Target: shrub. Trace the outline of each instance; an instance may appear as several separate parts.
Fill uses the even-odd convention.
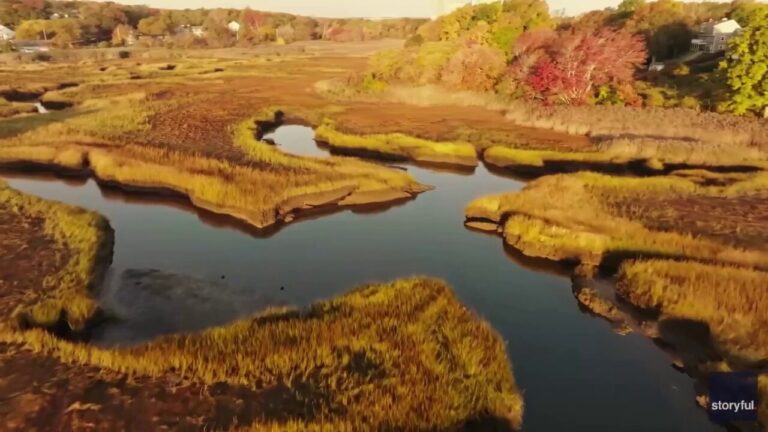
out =
[[[662,90],[658,88],[653,87],[645,90],[641,93],[644,99],[646,106],[651,107],[664,107],[667,102]]]
[[[376,79],[373,75],[369,73],[364,75],[361,85],[363,90],[367,92],[376,93],[382,92],[387,89],[387,82]]]
[[[465,47],[451,57],[442,74],[442,80],[452,88],[480,91],[491,91],[499,81],[501,75],[506,67],[504,55],[496,49],[481,45],[473,45]]]
[[[378,53],[371,58],[369,62],[369,68],[371,75],[377,79],[388,81],[397,79],[405,63],[403,53],[398,50],[385,50]]]
[[[440,81],[445,67],[452,57],[457,51],[458,47],[455,43],[447,42],[434,42],[430,43],[426,43],[421,47],[416,55],[413,73],[416,77],[415,83],[423,85],[436,83]]]
[[[423,36],[419,34],[415,34],[408,39],[405,44],[406,49],[407,48],[418,47],[424,44],[425,40]]]
[[[680,64],[673,68],[671,72],[672,75],[678,77],[686,76],[690,75],[691,72],[690,67],[684,64]]]
[[[680,102],[680,107],[694,110],[699,111],[701,110],[701,104],[699,100],[694,97],[688,96],[683,98]]]

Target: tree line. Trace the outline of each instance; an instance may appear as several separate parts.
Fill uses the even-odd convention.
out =
[[[679,106],[697,109],[709,108],[739,113],[760,112],[768,105],[768,53],[764,47],[768,40],[765,16],[768,6],[755,1],[737,0],[730,3],[687,3],[675,0],[624,0],[619,6],[570,18],[551,17],[545,0],[507,0],[490,4],[469,5],[424,24],[408,41],[404,49],[384,52],[374,57],[366,74],[356,78],[353,84],[367,91],[380,91],[390,84],[400,83],[412,85],[439,84],[453,89],[491,92],[512,98],[526,98],[548,104],[615,104],[639,106]],[[719,69],[716,60],[706,73],[693,75],[686,65],[672,66],[661,77],[647,72],[651,61],[671,61],[688,52],[701,23],[726,17],[735,19],[748,29],[731,44],[737,55],[724,56]]]
[[[0,23],[16,30],[17,39],[30,40],[47,40],[62,48],[87,45],[123,45],[135,38],[147,44],[160,44],[176,46],[207,46],[220,47],[237,45],[244,46],[267,42],[290,42],[320,39],[338,41],[357,41],[387,38],[405,39],[412,35],[426,20],[404,18],[383,20],[313,18],[282,13],[271,13],[252,10],[222,9],[196,9],[174,10],[125,5],[111,2],[85,2],[34,0],[0,0]],[[232,20],[239,24],[239,31],[233,31],[227,26]],[[193,34],[188,30],[193,27],[201,27],[203,31]]]

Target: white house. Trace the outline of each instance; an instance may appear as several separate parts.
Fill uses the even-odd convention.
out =
[[[175,28],[175,34],[179,35],[182,34],[191,34],[198,38],[202,38],[206,36],[206,32],[203,26],[182,25]]]
[[[725,19],[718,21],[710,21],[701,25],[697,38],[693,39],[691,43],[691,50],[694,52],[699,52],[714,53],[724,51],[728,48],[728,42],[743,29],[735,20]]]
[[[231,32],[232,31],[233,33],[237,33],[240,31],[241,25],[236,21],[230,21],[227,26]]]
[[[15,32],[6,26],[0,25],[0,41],[9,41],[14,39],[15,37]]]

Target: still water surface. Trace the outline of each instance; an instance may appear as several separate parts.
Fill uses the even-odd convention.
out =
[[[504,337],[517,379],[525,399],[525,432],[703,432],[723,430],[709,423],[704,411],[695,406],[692,380],[672,368],[668,359],[649,339],[638,335],[618,336],[606,322],[581,313],[572,294],[569,280],[546,266],[526,260],[504,250],[500,237],[473,232],[463,227],[463,209],[474,197],[519,189],[525,184],[491,174],[481,165],[472,176],[413,167],[407,168],[420,182],[437,187],[414,200],[379,213],[345,212],[295,223],[269,236],[255,234],[196,211],[182,201],[149,200],[100,188],[94,181],[65,181],[50,178],[3,175],[14,188],[49,199],[61,201],[97,211],[109,219],[116,233],[112,282],[100,299],[105,307],[126,312],[126,321],[101,330],[99,344],[135,342],[166,332],[195,329],[227,322],[275,302],[302,305],[338,295],[360,284],[415,275],[435,276],[448,281],[462,301],[485,319]],[[119,276],[127,269],[153,269],[197,278],[179,293],[145,292],[129,281],[119,284]],[[324,158],[328,154],[314,144],[312,129],[285,125],[271,136],[284,151]],[[176,301],[173,294],[199,299],[201,303]]]

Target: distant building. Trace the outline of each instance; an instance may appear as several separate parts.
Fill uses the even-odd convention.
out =
[[[6,26],[0,25],[0,41],[9,41],[15,39],[15,32]]]
[[[666,69],[666,64],[663,62],[661,62],[654,60],[650,65],[648,69],[649,71],[654,72],[660,72]]]
[[[734,36],[738,35],[742,28],[735,20],[725,19],[718,21],[710,21],[701,25],[697,38],[693,39],[691,43],[691,51],[696,52],[713,53],[726,51],[728,47],[728,43]]]
[[[227,26],[231,32],[232,31],[233,33],[237,33],[240,31],[241,25],[236,21],[231,21]]]
[[[206,36],[206,32],[203,26],[192,26],[191,29],[192,34],[199,38],[202,38]]]
[[[198,38],[202,38],[205,37],[206,33],[203,26],[182,25],[176,28],[174,34],[191,34]]]
[[[24,40],[26,41],[16,41],[16,48],[19,53],[26,54],[41,53],[50,51],[52,46],[52,42],[50,41]]]

